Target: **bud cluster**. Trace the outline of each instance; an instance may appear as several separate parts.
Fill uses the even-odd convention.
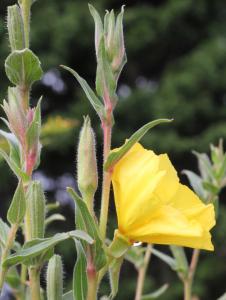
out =
[[[7,23],[11,52],[5,62],[6,73],[9,79],[15,86],[8,88],[8,99],[3,101],[3,109],[7,117],[7,120],[3,119],[11,132],[18,143],[20,150],[20,158],[21,164],[19,167],[30,176],[33,170],[39,161],[40,151],[41,146],[39,141],[40,137],[41,122],[40,101],[35,108],[29,108],[29,90],[32,83],[40,78],[42,74],[39,60],[30,49],[25,48],[25,34],[23,5],[23,1],[18,5],[8,6]]]
[[[97,11],[93,6],[89,5],[90,11],[94,19],[95,25],[95,45],[97,61],[96,88],[98,95],[103,98],[105,106],[106,113],[111,113],[117,102],[116,88],[119,76],[126,62],[126,56],[124,42],[123,28],[122,19],[123,21],[124,8],[122,7],[121,11],[116,18],[115,15],[114,10],[108,11],[106,12],[104,20],[104,25]]]

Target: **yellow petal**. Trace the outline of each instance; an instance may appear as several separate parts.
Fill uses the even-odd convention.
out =
[[[214,208],[212,204],[206,205],[188,188],[180,183],[175,170],[166,154],[157,156],[154,152],[144,149],[141,145],[137,143],[131,149],[114,167],[112,179],[114,191],[118,222],[119,231],[132,241],[140,241],[149,243],[170,244],[213,250],[213,246],[211,242],[211,237],[209,230],[214,226],[215,222]]]
[[[165,175],[163,176],[154,192],[162,203],[168,203],[173,196],[174,196],[178,189],[179,185],[179,179],[176,171],[169,159],[168,155],[166,154],[161,154],[163,155],[159,155],[159,170],[164,171],[165,171]]]
[[[211,242],[211,237],[207,230],[205,230],[199,222],[195,219],[191,220],[187,218],[181,212],[174,208],[167,205],[165,205],[155,211],[150,218],[149,222],[146,223],[132,231],[126,233],[131,240],[145,242],[150,243],[167,244],[171,244],[185,246],[195,248],[200,248],[208,250],[213,250],[213,246]]]
[[[205,205],[198,197],[195,193],[186,186],[181,184],[179,184],[179,188],[178,188],[177,192],[171,200],[170,205],[171,205],[181,211],[184,215],[191,220],[192,219],[196,219],[201,225],[201,226],[207,230],[210,230],[215,224],[215,215],[214,208],[212,204]]]
[[[135,144],[132,148],[116,165],[113,171],[112,180],[114,191],[116,207],[118,217],[118,221],[120,229],[127,227],[138,220],[146,214],[148,214],[154,205],[156,205],[155,198],[152,199],[152,193],[162,176],[164,175],[165,171],[159,171],[159,160],[158,156],[154,154],[154,152],[146,150],[140,144]]]

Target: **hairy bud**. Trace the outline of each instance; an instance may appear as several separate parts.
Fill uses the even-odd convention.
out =
[[[40,182],[38,181],[32,181],[32,182],[28,188],[27,195],[27,206],[26,217],[30,220],[29,225],[30,223],[30,228],[28,228],[29,232],[29,239],[39,238],[43,238],[44,237],[45,225],[45,196]]]
[[[47,274],[47,296],[48,300],[62,300],[63,292],[63,269],[61,257],[58,255],[54,255],[49,261],[48,265]]]
[[[11,51],[17,50],[21,50],[25,48],[24,30],[23,27],[23,21],[20,8],[18,5],[8,6],[7,17],[7,24],[9,36]]]
[[[95,139],[93,130],[92,130],[89,117],[88,116],[84,119],[84,123],[80,133],[78,148],[77,166],[78,186],[84,200],[87,201],[93,201],[93,197],[96,191],[98,184],[97,163],[96,158],[95,143]],[[88,207],[92,207],[92,203],[87,203]]]

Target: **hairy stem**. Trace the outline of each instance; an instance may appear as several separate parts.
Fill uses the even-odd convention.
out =
[[[191,261],[189,268],[189,270],[187,278],[185,278],[183,282],[184,282],[184,300],[191,300],[192,298],[192,289],[193,281],[197,266],[199,258],[200,252],[200,250],[198,249],[194,249]]]
[[[5,248],[2,254],[1,261],[2,264],[7,257],[12,247],[15,240],[15,238],[19,225],[17,224],[13,224],[8,235],[8,238],[6,243]],[[2,266],[1,265],[0,274],[0,290],[2,289],[4,282],[6,274],[8,269]]]
[[[103,170],[103,174],[102,195],[101,203],[100,222],[100,233],[103,240],[105,239],[106,235],[107,221],[108,217],[109,197],[110,193],[111,177],[111,173],[112,172],[108,171],[107,172]],[[110,151],[111,145],[111,139],[112,125],[110,124],[102,123],[104,138],[104,162],[105,162],[107,158]]]
[[[25,47],[28,48],[29,48],[29,43],[30,37],[29,39],[30,33],[30,16],[31,0],[22,0],[22,5],[21,5],[23,21],[24,25],[24,29],[25,43]]]
[[[30,286],[31,296],[31,300],[39,300],[41,299],[40,288],[40,272],[38,268],[34,266],[33,266],[29,268],[29,272]]]
[[[141,300],[145,278],[148,265],[150,261],[151,256],[152,246],[150,243],[147,247],[144,259],[144,261],[143,265],[139,268],[138,273],[137,284],[136,291],[135,300]]]

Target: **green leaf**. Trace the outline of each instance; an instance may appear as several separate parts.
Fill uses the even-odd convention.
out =
[[[215,184],[213,184],[209,182],[205,181],[201,184],[203,184],[203,188],[207,191],[213,194],[213,195],[217,195],[219,193],[220,189],[219,187],[214,185]]]
[[[213,172],[211,163],[209,157],[204,153],[199,153],[195,151],[191,152],[197,157],[198,161],[199,170],[201,174],[201,177],[205,180],[213,179]]]
[[[182,273],[185,277],[186,275],[187,277],[189,268],[187,258],[185,254],[184,248],[179,246],[171,245],[170,248],[173,255],[176,261],[177,267],[176,265],[177,272]]]
[[[126,141],[124,145],[117,150],[115,151],[111,151],[104,165],[105,172],[106,171],[112,167],[129,151],[135,143],[137,143],[147,132],[149,130],[159,124],[163,123],[167,123],[173,121],[169,119],[157,119],[146,124],[138,130]]]
[[[137,247],[133,246],[129,248],[125,255],[125,259],[134,265],[137,270],[143,265],[144,261],[144,253],[146,249],[145,247]]]
[[[20,224],[23,220],[26,210],[26,202],[24,190],[22,181],[21,180],[18,184],[17,188],[14,195],[10,206],[7,213],[7,220],[12,224]]]
[[[10,168],[18,178],[18,179],[22,179],[24,183],[25,182],[28,182],[30,179],[30,177],[18,167],[16,163],[12,160],[10,158],[6,153],[6,152],[1,149],[0,150],[0,154],[8,164]]]
[[[0,135],[6,139],[9,145],[10,149],[10,157],[9,155],[10,160],[14,162],[18,167],[19,169],[20,167],[20,155],[19,144],[17,139],[15,135],[11,133],[0,130]]]
[[[86,256],[81,243],[80,242],[75,240],[75,242],[77,253],[77,259],[76,263],[74,267],[73,276],[73,291],[74,299],[77,300],[86,300],[87,292],[88,288],[87,277],[86,268],[87,264],[86,260]]]
[[[85,202],[79,197],[73,189],[68,187],[67,190],[75,202],[76,204],[76,208],[79,212],[81,229],[88,233],[95,241],[94,245],[90,246],[93,254],[94,261],[96,268],[97,271],[101,269],[106,263],[106,257],[105,253],[103,249],[103,244],[101,239],[99,235],[99,230],[96,223],[90,213]]]
[[[35,258],[50,250],[56,246],[57,244],[70,238],[76,239],[80,239],[84,240],[88,243],[93,242],[93,241],[86,233],[79,230],[75,230],[70,232],[64,233],[59,233],[50,238],[39,239],[35,239],[25,243],[24,247],[21,250],[14,254],[9,256],[3,263],[3,266],[8,267],[21,263],[26,263],[34,258]]]
[[[168,284],[164,284],[164,285],[154,292],[146,295],[143,295],[141,298],[141,300],[147,300],[156,299],[163,295],[168,288],[169,286]]]
[[[170,266],[173,271],[177,270],[177,264],[175,259],[168,255],[159,251],[154,248],[152,250],[152,254],[153,254],[163,261]]]
[[[62,65],[62,68],[69,71],[77,80],[81,86],[91,104],[101,119],[103,119],[102,118],[104,114],[104,107],[102,103],[99,99],[95,94],[88,84],[83,78],[79,76],[77,72],[70,68]]]
[[[124,257],[122,255],[122,257],[115,259],[111,262],[109,269],[109,276],[110,280],[111,292],[110,299],[112,299],[117,295],[118,291],[119,281],[121,266],[123,262]]]
[[[5,70],[8,77],[11,82],[16,85],[28,87],[35,81],[39,80],[42,76],[42,71],[38,57],[29,49],[25,48],[27,49],[13,51],[7,58],[5,62]]]
[[[100,40],[102,36],[104,31],[103,28],[103,24],[99,14],[95,8],[92,5],[88,4],[90,12],[94,20],[95,24],[95,43],[96,55],[98,55],[98,52]]]
[[[7,240],[10,229],[8,225],[0,218],[0,246],[4,248]]]
[[[6,281],[9,285],[10,287],[14,289],[18,289],[20,287],[21,283],[21,279],[17,270],[16,267],[13,267],[9,269],[6,276]]]
[[[63,296],[62,300],[74,300],[73,293],[74,292],[70,291],[66,293],[63,295]]]
[[[202,182],[203,182],[202,178],[193,172],[189,170],[183,170],[182,173],[186,175],[188,178],[190,184],[197,195],[205,202],[207,195],[207,194],[204,188],[203,187]]]
[[[98,62],[97,66],[96,81],[96,90],[99,96],[105,99],[105,102],[110,101],[114,104],[112,105],[115,106],[117,99],[117,97],[115,93],[116,89],[116,82],[109,62],[107,56],[105,48],[104,35],[100,40],[100,42],[98,52],[97,62]]]
[[[50,216],[45,219],[45,226],[47,226],[53,222],[56,221],[64,221],[66,220],[64,216],[60,214],[56,213],[58,214],[54,214]]]

